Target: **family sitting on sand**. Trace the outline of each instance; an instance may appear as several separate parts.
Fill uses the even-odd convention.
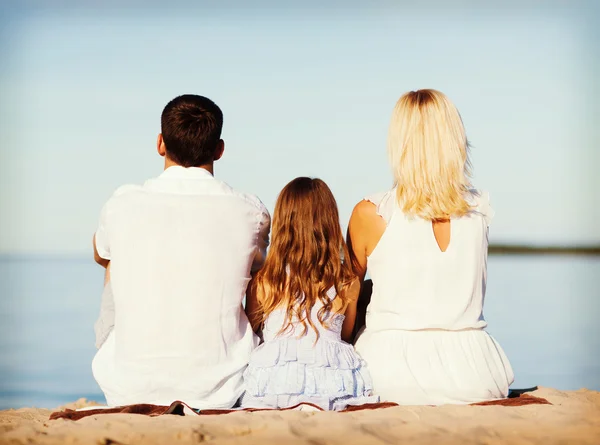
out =
[[[178,399],[197,409],[222,409],[234,407],[283,408],[307,402],[328,410],[377,401],[389,401],[407,405],[467,404],[506,397],[514,376],[509,361],[496,341],[486,331],[483,315],[489,227],[493,214],[487,194],[471,189],[467,140],[460,114],[446,96],[432,89],[404,93],[395,106],[389,131],[388,152],[395,185],[391,190],[365,198],[354,207],[345,243],[335,200],[325,181],[300,176],[285,186],[278,196],[271,225],[269,212],[257,197],[237,191],[213,176],[213,164],[225,153],[221,133],[223,116],[219,106],[203,96],[185,95],[173,99],[163,110],[157,152],[166,159],[163,174],[142,184],[120,187],[103,207],[94,240],[95,260],[107,269],[101,314],[96,326],[98,351],[92,363],[93,373],[111,406],[147,403],[165,406]],[[359,298],[367,270],[373,283],[364,326],[354,336]]]

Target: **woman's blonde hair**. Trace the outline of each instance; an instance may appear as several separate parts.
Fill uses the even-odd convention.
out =
[[[333,302],[327,295],[328,290],[334,286],[338,298],[342,299],[342,309],[347,305],[347,290],[355,278],[349,262],[344,262],[342,258],[349,258],[347,247],[344,241],[336,202],[328,186],[322,180],[305,177],[299,177],[287,184],[278,196],[273,216],[272,229],[272,242],[264,266],[257,274],[254,285],[263,321],[276,309],[284,308],[286,313],[285,320],[280,333],[287,331],[297,319],[304,327],[303,335],[307,333],[309,325],[319,335],[311,317],[311,309],[320,300],[323,306],[318,312],[319,323],[326,325],[328,317],[332,314]]]
[[[459,112],[449,99],[441,92],[431,89],[425,89],[406,93],[400,97],[393,112],[388,137],[388,153],[397,186],[397,200],[405,214],[430,220],[447,219],[453,216],[463,216],[471,210],[467,198],[467,193],[471,186],[470,177],[469,145]]]

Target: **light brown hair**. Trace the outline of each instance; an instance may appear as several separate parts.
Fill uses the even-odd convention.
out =
[[[272,243],[263,268],[258,273],[255,282],[257,299],[263,316],[263,322],[275,309],[285,308],[286,317],[280,333],[287,331],[291,326],[293,321],[299,321],[304,327],[303,335],[307,333],[309,326],[319,335],[311,316],[311,310],[318,300],[324,305],[318,312],[318,321],[326,326],[328,316],[333,312],[333,302],[326,293],[332,287],[336,288],[337,298],[342,298],[341,312],[347,305],[347,290],[355,278],[350,263],[342,260],[349,257],[340,225],[339,216],[336,202],[331,191],[324,181],[300,176],[287,184],[279,194],[275,207],[272,226]]]

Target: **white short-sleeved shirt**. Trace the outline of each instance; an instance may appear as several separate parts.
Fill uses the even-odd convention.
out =
[[[177,399],[201,409],[231,407],[242,393],[242,373],[257,341],[241,305],[252,271],[261,268],[269,240],[270,218],[267,210],[257,197],[237,192],[204,169],[173,166],[141,186],[126,186],[119,188],[104,206],[96,236],[96,247],[100,256],[111,261],[111,285],[114,296],[115,326],[92,362],[94,375],[111,406],[138,403],[169,404]]]

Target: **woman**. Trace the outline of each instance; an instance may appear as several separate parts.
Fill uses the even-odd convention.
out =
[[[392,190],[365,199],[355,207],[349,225],[349,244],[353,266],[359,278],[364,279],[367,269],[373,282],[373,291],[366,317],[366,327],[356,341],[356,349],[366,361],[371,372],[374,390],[381,399],[407,405],[430,405],[471,403],[506,397],[514,376],[509,361],[496,341],[483,330],[486,326],[482,312],[486,283],[488,228],[493,215],[488,195],[471,189],[467,140],[459,112],[446,96],[436,90],[420,90],[407,93],[400,98],[394,110],[388,136],[388,152],[396,183]]]

